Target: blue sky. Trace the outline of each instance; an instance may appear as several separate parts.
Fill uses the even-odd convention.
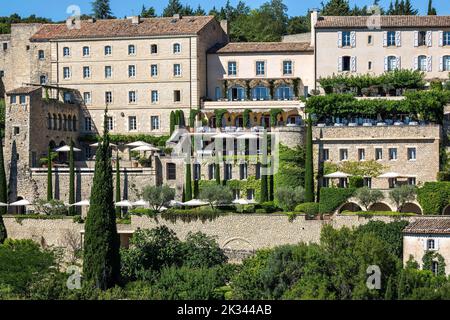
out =
[[[55,20],[63,20],[67,17],[66,10],[68,6],[74,4],[79,6],[83,13],[89,14],[91,7],[91,0],[0,0],[0,16],[9,15],[16,12],[22,16],[27,16],[33,14],[40,16],[49,17]],[[134,14],[139,14],[144,3],[147,6],[154,6],[159,14],[166,5],[167,0],[111,0],[111,6],[114,14],[118,17],[122,17]],[[308,8],[320,7],[321,0],[284,0],[289,9],[289,15],[303,15]],[[200,4],[207,11],[214,6],[220,7],[226,3],[226,0],[182,0],[183,3],[189,3],[193,8]],[[433,4],[436,8],[439,15],[450,15],[450,9],[449,0],[433,0]],[[420,14],[426,14],[428,0],[413,0],[414,6],[420,10]],[[247,0],[246,3],[253,7],[257,7],[267,0]],[[371,4],[374,0],[350,0],[351,6],[358,2],[358,5]],[[381,4],[385,7],[389,6],[390,0],[381,0]],[[231,4],[235,5],[239,0],[231,0]]]

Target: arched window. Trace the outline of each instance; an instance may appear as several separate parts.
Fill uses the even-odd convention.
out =
[[[53,114],[53,130],[58,130],[58,124],[57,115],[55,114]]]
[[[245,92],[244,88],[239,86],[234,86],[236,87],[230,87],[228,95],[229,95],[228,99],[233,101],[240,100],[244,100],[245,98]]]
[[[67,116],[65,115],[63,115],[63,131],[67,131]]]
[[[444,56],[443,57],[443,71],[450,71],[450,56],[448,55]]]
[[[107,56],[112,55],[112,47],[108,45],[109,46],[105,46],[105,55]]]
[[[388,71],[392,71],[397,69],[397,57],[395,56],[388,56],[387,59],[387,69]]]
[[[58,129],[60,132],[63,128],[63,122],[61,114],[58,114]]]
[[[70,115],[68,116],[67,125],[68,131],[72,131],[72,116]]]
[[[173,46],[173,52],[174,54],[181,53],[181,45],[179,43],[175,43]]]
[[[74,115],[72,119],[72,127],[73,131],[77,131],[77,117]]]
[[[292,97],[292,88],[288,86],[281,86],[276,89],[276,91],[275,98],[278,100],[290,100]]]
[[[269,96],[269,89],[263,86],[258,86],[253,89],[253,91],[252,98],[258,100],[268,100]]]
[[[48,122],[48,129],[51,130],[52,128],[52,117],[50,113],[48,113],[48,120],[47,118]]]
[[[418,61],[418,70],[423,71],[427,71],[427,57],[425,55],[421,55],[417,57]]]

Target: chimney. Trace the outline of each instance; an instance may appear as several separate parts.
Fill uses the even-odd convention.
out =
[[[228,36],[229,32],[229,29],[228,22],[225,18],[225,20],[221,20],[220,23],[221,28],[222,28],[226,35],[227,34]]]
[[[178,13],[176,14],[174,14],[173,17],[175,19],[182,19],[182,16]]]
[[[140,16],[132,16],[131,18],[132,24],[139,24],[140,22]]]
[[[315,47],[315,26],[318,20],[318,10],[317,8],[313,8],[311,12],[311,46],[314,47]]]
[[[96,21],[96,19],[95,18],[92,18],[88,19],[88,22],[93,23],[97,22]]]

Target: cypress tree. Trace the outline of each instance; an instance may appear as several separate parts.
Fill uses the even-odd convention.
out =
[[[0,136],[0,202],[5,203],[7,203],[7,189],[6,176],[4,164],[3,147],[2,143],[2,139]],[[5,207],[0,207],[0,244],[1,244],[6,240],[7,236],[7,231],[3,221],[2,215],[7,213],[7,208]]]
[[[74,161],[74,149],[73,151],[74,145],[73,141],[72,139],[70,144],[69,161],[69,165],[70,169],[69,178],[69,204],[71,205],[75,203],[75,182]],[[74,215],[76,214],[76,210],[74,206],[70,206],[69,209],[69,215]]]
[[[219,185],[221,184],[220,173],[220,165],[221,164],[217,163],[215,165],[215,179],[217,184]]]
[[[91,193],[90,206],[85,226],[85,230],[83,271],[84,277],[88,283],[93,283],[98,288],[104,290],[112,287],[119,282],[120,274],[120,257],[119,252],[120,242],[117,230],[115,211],[113,196],[114,192],[112,174],[112,167],[110,155],[110,144],[106,121],[106,112],[103,120],[105,121],[103,138],[97,150],[96,157],[95,171]]]
[[[47,171],[47,201],[49,201],[53,200],[53,193],[52,174],[52,150],[50,146],[48,148]]]
[[[394,293],[393,289],[392,276],[390,276],[388,280],[384,299],[387,300],[394,300]]]
[[[274,201],[274,177],[272,173],[268,178],[269,180],[269,198],[268,200],[270,201]]]
[[[172,135],[175,129],[175,121],[176,123],[175,117],[175,113],[173,110],[170,114],[170,135]]]
[[[261,187],[260,202],[263,203],[268,201],[268,178],[267,174],[263,173],[261,176]]]
[[[189,163],[186,164],[185,183],[185,197],[186,201],[188,201],[192,200],[192,185],[191,168],[191,164]]]
[[[307,123],[306,147],[305,173],[305,202],[314,202],[314,181],[313,156],[312,133],[312,124],[311,115],[309,115]]]
[[[199,180],[194,180],[193,189],[193,197],[196,199],[200,198],[199,197]]]
[[[178,117],[179,117],[178,121],[178,125],[181,127],[185,127],[185,119],[184,112],[181,110],[179,110]]]
[[[116,202],[120,202],[121,200],[121,190],[120,171],[120,165],[118,153],[117,151],[116,162],[116,183],[115,196]],[[116,216],[117,218],[121,218],[121,209],[120,207],[116,207]]]

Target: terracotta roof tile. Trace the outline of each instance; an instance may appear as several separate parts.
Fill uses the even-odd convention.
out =
[[[27,86],[25,87],[20,87],[7,92],[6,94],[9,95],[24,94],[28,94],[37,90],[41,88],[40,87],[32,86]]]
[[[133,24],[131,19],[122,19],[98,20],[94,22],[91,20],[81,20],[81,29],[71,29],[67,28],[66,24],[44,24],[41,29],[31,37],[31,41],[39,41],[63,39],[101,38],[114,37],[132,37],[151,36],[196,34],[204,28],[215,17],[211,16],[185,16],[180,19],[172,18],[141,18],[140,24]]]
[[[450,16],[401,16],[393,15],[391,16],[381,16],[381,27],[386,28],[420,27],[437,27],[450,28]],[[320,16],[316,24],[316,29],[337,28],[367,28],[368,16]]]
[[[309,42],[291,42],[293,43],[285,42],[236,42],[214,47],[207,52],[212,53],[243,53],[266,52],[313,52],[314,50],[311,46]]]
[[[403,233],[418,234],[450,234],[450,217],[448,218],[421,218],[409,224],[403,231]]]

